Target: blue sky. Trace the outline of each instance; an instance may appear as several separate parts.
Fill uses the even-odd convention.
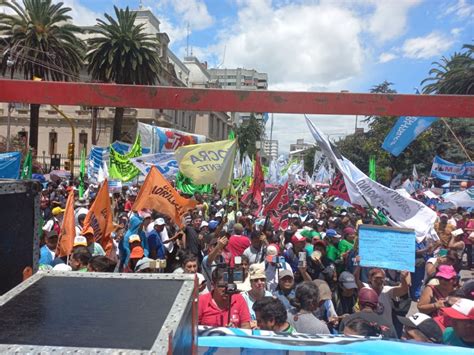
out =
[[[400,93],[413,93],[415,88],[420,88],[420,81],[427,77],[432,62],[460,50],[463,44],[474,41],[474,0],[281,0],[142,0],[143,7],[151,9],[161,22],[161,31],[168,33],[171,39],[171,48],[181,58],[186,54],[186,36],[188,23],[190,30],[189,42],[193,53],[202,61],[207,61],[210,66],[243,67],[269,73],[269,89],[295,91],[336,91],[366,92],[373,86],[386,80],[394,83],[394,88]],[[61,0],[74,9],[74,20],[81,25],[95,23],[95,18],[106,12],[111,13],[113,5],[138,9],[139,0]],[[274,135],[280,142],[280,151],[288,151],[290,143],[301,137],[312,141],[301,115],[275,115]],[[314,116],[313,120],[327,134],[333,138],[353,132],[355,118],[346,116]]]

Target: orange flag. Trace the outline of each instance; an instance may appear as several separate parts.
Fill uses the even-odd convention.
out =
[[[69,193],[63,218],[60,235],[55,253],[57,257],[62,257],[67,256],[71,254],[76,234],[75,229],[74,206],[74,192],[72,189]]]
[[[187,199],[181,196],[180,195],[154,166],[153,166],[149,172],[133,206],[132,210],[137,211],[147,208],[155,210],[171,217],[178,226],[183,227],[182,217],[187,211],[196,207],[197,201]]]
[[[91,226],[94,231],[94,235],[95,241],[101,245],[108,257],[112,256],[113,246],[111,235],[114,229],[112,219],[112,211],[108,188],[108,181],[104,180],[90,209],[85,218],[84,223],[83,230]]]

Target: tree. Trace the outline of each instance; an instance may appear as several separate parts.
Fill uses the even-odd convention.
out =
[[[45,80],[62,81],[76,80],[82,64],[82,60],[85,47],[82,41],[75,36],[82,31],[69,22],[72,18],[68,14],[72,8],[64,7],[62,2],[53,4],[51,0],[23,0],[23,6],[13,0],[0,5],[11,10],[13,14],[0,14],[0,33],[3,37],[5,47],[2,51],[4,55],[0,63],[0,68],[4,76],[8,71],[12,79],[16,72],[20,72],[26,80],[31,80],[35,77]],[[36,153],[38,146],[39,104],[30,104],[30,117],[29,144]]]
[[[310,148],[305,151],[303,159],[304,159],[304,170],[307,172],[311,175],[312,175],[314,166],[314,158],[316,150],[316,149],[320,149],[315,146]]]
[[[446,94],[469,95],[474,95],[474,46],[466,44],[462,47],[467,51],[460,53],[454,53],[449,59],[443,56],[440,62],[433,62],[434,67],[428,72],[430,76],[421,82],[422,85],[426,84],[423,88],[423,92],[426,94]]]
[[[254,114],[251,114],[249,119],[241,124],[236,130],[236,134],[238,142],[241,158],[246,151],[251,159],[254,157],[257,150],[256,146],[256,142],[261,140],[261,136],[263,132],[262,126],[255,117]]]
[[[88,51],[85,59],[88,64],[88,72],[94,80],[105,82],[112,82],[120,84],[152,85],[158,82],[161,65],[157,49],[159,45],[157,38],[145,32],[143,24],[135,25],[136,13],[130,11],[128,7],[124,10],[114,6],[116,20],[108,14],[104,14],[107,22],[97,18],[98,24],[90,31],[94,36],[88,40]],[[116,107],[115,112],[112,140],[121,140],[124,107]]]

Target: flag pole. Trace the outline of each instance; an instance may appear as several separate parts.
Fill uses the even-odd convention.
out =
[[[462,149],[465,154],[471,163],[473,161],[468,153],[466,149],[462,143],[456,135],[450,126],[445,119],[446,118],[441,118],[441,119],[453,136]]]
[[[369,209],[376,218],[379,223],[381,223],[382,226],[384,223],[380,217],[376,212],[375,214],[375,210],[372,205],[371,205],[363,194],[361,194],[361,196],[367,205],[368,205]]]

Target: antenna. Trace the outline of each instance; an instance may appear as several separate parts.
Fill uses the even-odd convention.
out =
[[[189,43],[190,29],[190,25],[188,21],[187,25],[187,29],[186,44],[186,56],[189,56]]]
[[[143,5],[143,1],[141,0],[139,2],[139,10],[143,10],[144,9]]]

